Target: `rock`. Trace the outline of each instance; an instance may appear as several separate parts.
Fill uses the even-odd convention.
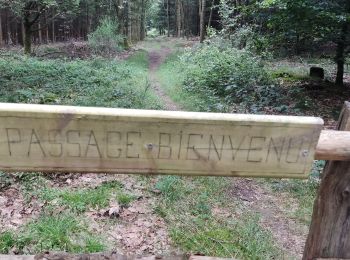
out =
[[[108,214],[109,217],[114,218],[118,218],[120,214],[120,209],[119,205],[115,204],[117,205],[115,205],[109,209]]]
[[[324,79],[324,69],[320,67],[311,67],[310,70],[310,77],[314,78],[323,79]]]

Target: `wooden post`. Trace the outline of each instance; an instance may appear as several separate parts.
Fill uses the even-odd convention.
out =
[[[306,260],[320,258],[350,258],[350,161],[328,161],[324,170],[322,182],[315,202],[312,220],[308,237],[305,247],[303,259]],[[338,127],[339,130],[350,131],[350,103],[346,101],[340,116]]]

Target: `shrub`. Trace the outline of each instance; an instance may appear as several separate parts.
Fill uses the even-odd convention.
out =
[[[183,71],[185,75],[184,83],[185,87],[188,91],[203,93],[207,95],[212,95],[223,98],[230,104],[237,103],[247,103],[249,107],[251,104],[261,102],[261,105],[275,101],[271,96],[274,91],[278,91],[274,85],[272,78],[265,68],[261,60],[245,50],[239,50],[235,48],[221,47],[225,45],[220,44],[205,44],[196,49],[188,51],[183,55],[181,59]]]
[[[245,26],[238,28],[231,36],[231,42],[233,47],[240,49],[246,49],[254,53],[261,55],[268,56],[270,55],[269,50],[270,47],[271,49],[271,44],[268,38],[255,32],[253,28],[249,26]]]
[[[150,90],[147,75],[148,65],[146,64],[147,56],[145,52],[136,52],[133,57],[133,61],[130,60],[118,62],[106,59],[76,60],[72,61],[66,60],[57,61],[53,60],[42,61],[36,58],[28,58],[20,56],[0,57],[0,102],[27,103],[38,103],[43,104],[66,105],[95,106],[129,108],[139,108],[160,109],[159,101]]]
[[[93,50],[97,54],[112,54],[116,51],[121,50],[122,48],[123,37],[118,33],[118,23],[110,18],[108,17],[101,20],[100,24],[95,31],[88,35],[88,41],[89,45]]]

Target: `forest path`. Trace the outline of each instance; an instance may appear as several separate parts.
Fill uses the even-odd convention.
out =
[[[165,92],[161,86],[156,74],[157,71],[166,59],[172,52],[170,48],[162,46],[163,47],[159,50],[153,50],[149,52],[148,51],[149,59],[149,77],[152,88],[155,91],[156,95],[160,97],[160,98],[163,102],[166,110],[177,111],[182,110],[180,106],[173,101]]]
[[[302,256],[308,228],[306,224],[300,222],[291,215],[291,211],[296,210],[299,202],[288,194],[282,194],[273,192],[269,186],[265,184],[264,180],[260,180],[243,178],[236,178],[227,180],[231,182],[228,192],[228,196],[237,200],[242,207],[242,212],[237,215],[256,214],[260,216],[260,225],[265,229],[270,231],[276,244],[287,254],[283,259],[300,259]],[[161,65],[165,62],[167,58],[179,48],[187,46],[186,42],[178,42],[174,38],[158,40],[154,39],[142,44],[142,49],[147,51],[149,59],[149,75],[152,88],[164,103],[165,110],[176,111],[183,110],[180,105],[176,104],[166,93],[157,78],[157,72]]]
[[[172,53],[176,52],[177,49],[187,46],[190,43],[182,39],[176,38],[166,38],[158,37],[160,38],[151,39],[143,41],[138,44],[137,49],[141,49],[147,52],[148,56],[149,66],[149,79],[152,89],[155,93],[160,99],[163,103],[165,110],[178,111],[182,110],[181,106],[172,100],[167,94],[161,84],[157,76],[157,72],[161,66]]]

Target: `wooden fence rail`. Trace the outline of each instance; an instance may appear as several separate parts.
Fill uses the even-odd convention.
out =
[[[89,172],[102,172],[152,174],[169,174],[186,175],[297,178],[307,178],[314,160],[328,160],[314,208],[312,221],[303,259],[307,260],[321,258],[350,258],[350,103],[346,102],[340,117],[338,131],[323,130],[323,119],[311,117],[250,115],[134,110],[15,104],[0,104],[0,169],[6,171]]]

